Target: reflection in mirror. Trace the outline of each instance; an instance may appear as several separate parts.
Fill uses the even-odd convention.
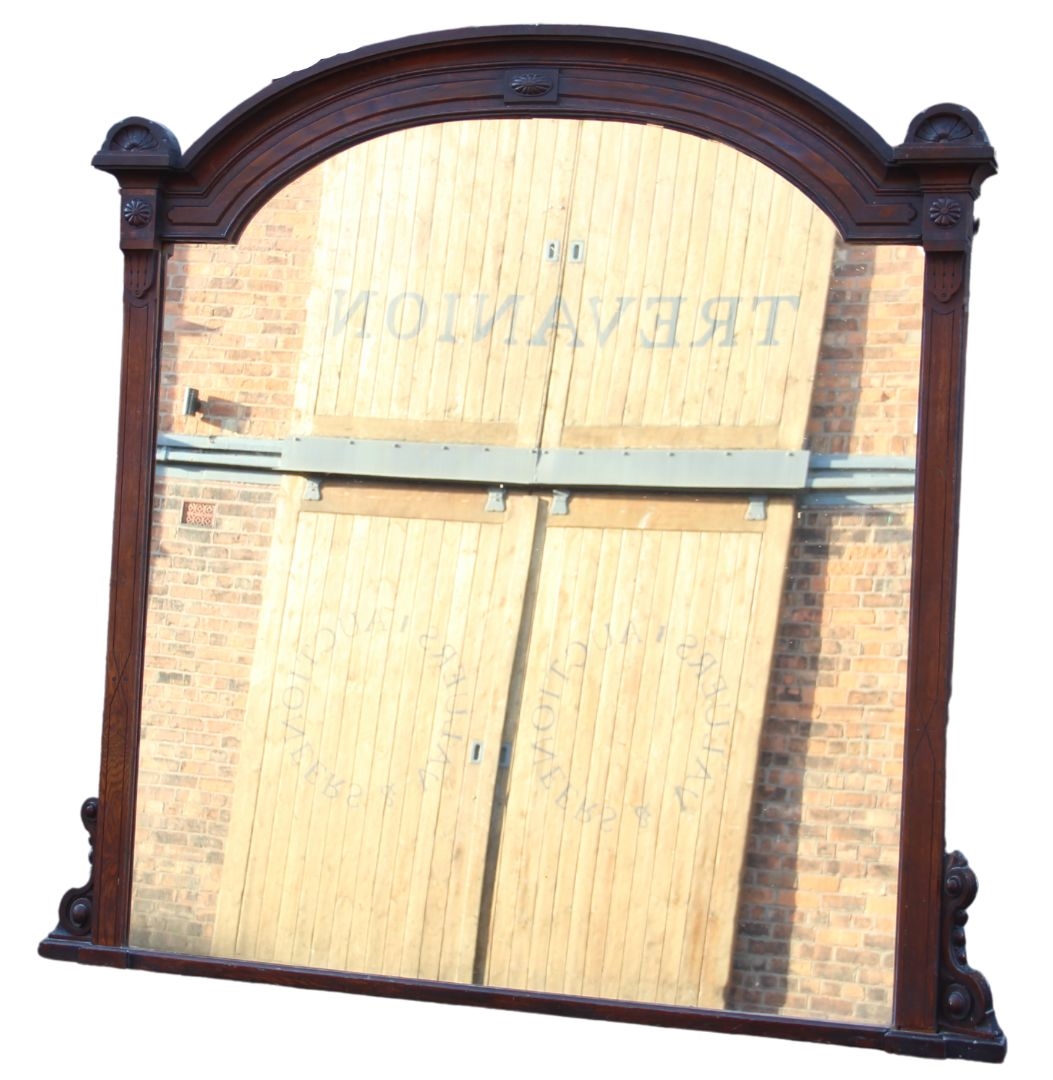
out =
[[[772,171],[729,147],[656,127],[569,119],[450,122],[385,136],[337,155],[293,183],[261,210],[236,246],[178,245],[168,267],[131,939],[140,948],[558,993],[888,1024],[891,1014],[923,255],[916,248],[844,246],[821,211]]]

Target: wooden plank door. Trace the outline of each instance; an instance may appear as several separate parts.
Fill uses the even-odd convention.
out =
[[[485,511],[486,492],[421,491],[362,485],[325,485],[320,501],[303,501],[303,481],[286,480],[265,600],[212,947],[214,954],[302,965],[456,981],[470,981],[480,907],[482,874],[505,709],[538,503],[531,497],[510,498],[503,513]]]
[[[297,482],[287,481],[262,628],[213,950],[278,962],[573,993],[721,1007],[731,949],[749,803],[793,505],[771,497],[762,521],[738,498],[574,494],[564,516],[543,492],[511,494],[504,514],[484,510],[485,492],[441,492],[407,473],[411,487],[324,484],[321,503],[304,503]],[[327,162],[294,434],[415,444],[423,468],[432,455],[418,444],[606,453],[627,449],[801,450],[835,235],[831,223],[790,184],[734,149],[656,127],[580,120],[523,119],[445,123],[386,135]],[[511,748],[511,770],[499,766],[502,742]]]
[[[571,994],[721,1008],[730,965],[753,782],[793,511],[791,498],[769,498],[764,520],[751,520],[745,500],[618,495],[571,497],[568,515],[547,515],[529,639],[505,737],[515,748],[491,863],[476,977],[490,984]],[[541,446],[605,452],[632,449],[798,451],[803,445],[835,237],[833,225],[806,197],[770,170],[731,148],[655,127],[586,123],[582,127],[566,232],[568,251],[560,308],[575,340],[555,342]]]
[[[549,515],[521,687],[506,737],[514,744],[493,881],[482,977],[488,984],[589,996],[721,1007],[733,942],[738,886],[787,545],[794,511],[790,499],[770,500],[766,520],[749,520],[745,500],[573,497],[566,516]]]
[[[656,127],[587,123],[580,137],[579,166],[566,228],[569,244],[580,243],[581,260],[567,263],[562,294],[578,340],[574,348],[557,347],[544,425],[544,446],[800,450],[802,444],[825,308],[835,231],[830,220],[799,191],[768,168],[728,146]]]
[[[331,238],[315,254],[315,288],[297,399],[303,434],[529,447],[538,446],[554,341],[567,333],[547,329],[559,321],[564,260],[550,255],[562,247],[582,122],[520,119],[514,123],[492,120],[447,123],[400,132],[355,148],[325,164],[320,230]]]
[[[297,401],[300,434],[529,447],[660,447],[800,450],[822,324],[834,234],[833,225],[802,193],[769,169],[728,146],[654,126],[579,120],[521,119],[447,123],[395,133],[341,154],[325,164],[315,273]]]

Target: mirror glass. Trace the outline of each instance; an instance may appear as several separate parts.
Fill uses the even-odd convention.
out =
[[[130,944],[143,949],[594,997],[885,1024],[891,1019],[923,254],[913,247],[844,245],[829,219],[789,182],[731,147],[653,126],[558,118],[450,122],[393,133],[336,155],[292,183],[257,213],[237,245],[176,245],[168,261]]]

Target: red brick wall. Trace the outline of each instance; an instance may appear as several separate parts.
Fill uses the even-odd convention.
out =
[[[267,439],[287,435],[298,369],[304,345],[305,313],[312,283],[320,178],[314,171],[286,188],[250,223],[238,245],[176,245],[168,264],[162,348],[159,427],[162,432],[205,435],[243,435]],[[198,388],[204,409],[200,415],[185,417],[182,410],[183,391],[189,386]]]
[[[911,503],[852,508],[812,508],[801,512],[792,538],[740,898],[738,936],[727,1006],[746,1011],[780,1012],[868,1023],[887,1023],[891,1013],[913,507]],[[843,247],[836,249],[808,435],[810,449],[818,453],[912,455],[916,414],[922,256],[914,249]]]
[[[197,953],[208,951],[218,889],[274,513],[276,487],[266,484],[158,479],[155,492],[138,800],[131,943],[138,947]],[[163,434],[285,436],[292,411],[312,275],[320,180],[315,172],[288,186],[250,223],[238,245],[177,245],[168,261],[162,354],[159,427]],[[183,524],[186,503],[201,504],[213,513],[212,525]],[[203,414],[184,417],[181,403],[186,386],[199,388]]]
[[[262,596],[273,525],[276,487],[272,485],[161,479],[156,483],[151,560],[151,599],[147,637],[138,799],[132,945],[176,952],[207,952],[213,923]],[[181,523],[187,501],[206,504],[215,510],[212,526]]]
[[[864,1022],[886,1022],[890,1017],[900,801],[911,522],[909,510],[891,507],[851,512],[820,509],[803,511],[793,536],[757,778],[740,903],[738,935],[728,1006],[747,1011],[776,1011]]]

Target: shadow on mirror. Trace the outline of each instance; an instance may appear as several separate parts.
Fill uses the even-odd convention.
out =
[[[169,260],[130,944],[139,948],[556,993],[884,1024],[891,1020],[923,252],[909,247],[844,245],[820,210],[774,172],[730,147],[656,127],[608,122],[522,119],[447,123],[395,133],[340,153],[294,182],[260,211],[237,245],[177,245]]]

